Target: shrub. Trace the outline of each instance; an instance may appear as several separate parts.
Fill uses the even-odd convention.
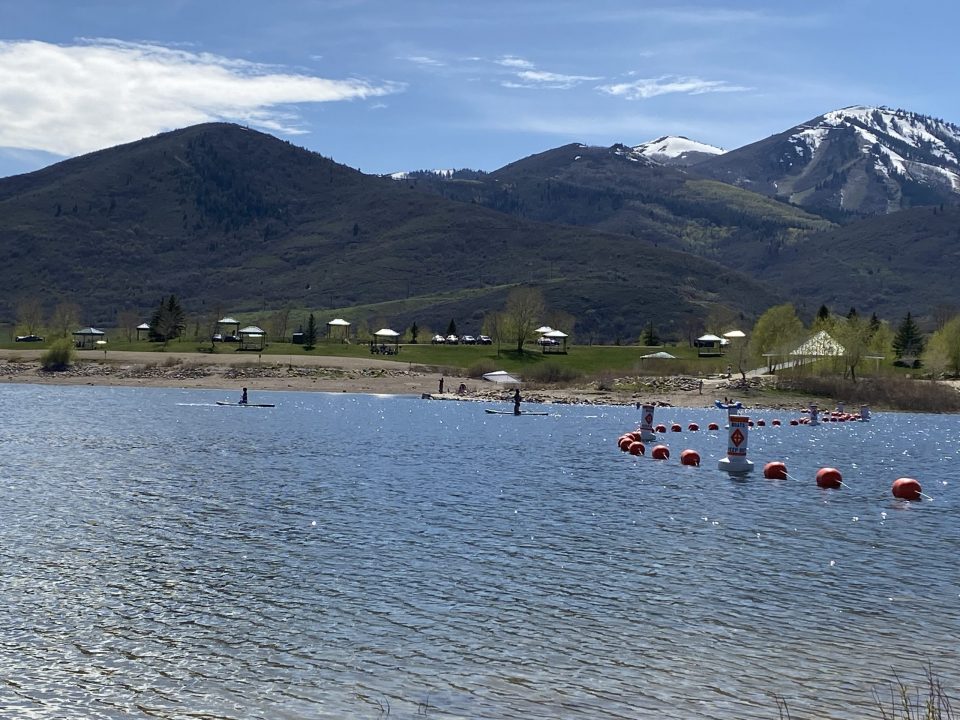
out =
[[[492,360],[488,359],[480,359],[469,366],[466,372],[467,376],[471,378],[481,378],[484,374],[495,371],[497,369]]]
[[[72,341],[65,338],[54,342],[41,356],[40,361],[42,369],[46,371],[61,371],[66,369],[71,365],[74,358],[74,350]]]
[[[547,362],[524,369],[523,373],[523,377],[525,381],[540,383],[568,383],[577,380],[581,376],[579,372],[564,365],[552,362]]]

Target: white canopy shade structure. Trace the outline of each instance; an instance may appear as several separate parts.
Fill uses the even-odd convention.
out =
[[[247,326],[238,331],[240,345],[238,350],[263,350],[265,346],[265,331],[257,326]]]
[[[395,354],[399,352],[399,341],[400,333],[389,328],[382,328],[374,333],[374,335],[381,343],[380,353],[385,351],[389,354]],[[393,344],[392,353],[382,344],[386,341],[392,341]],[[375,346],[373,344],[371,348],[373,350]]]
[[[744,332],[735,329],[724,333],[723,337],[729,339],[738,339],[746,337],[746,335]]]
[[[499,370],[501,371],[495,371],[483,374],[483,379],[492,382],[499,384],[520,384],[520,380],[505,371]]]
[[[641,356],[641,360],[648,359],[676,359],[676,357],[669,353],[663,351],[659,351]]]
[[[144,322],[136,327],[137,339],[140,339],[142,333],[147,333],[149,337],[150,324]]]
[[[713,334],[706,334],[697,338],[696,343],[698,350],[698,356],[718,356],[722,355],[722,347],[730,341]]]
[[[553,331],[553,329],[549,326],[545,325],[536,329],[535,332],[540,333],[540,334],[547,333]]]
[[[558,339],[564,339],[568,337],[568,335],[559,330],[550,330],[544,333],[544,337],[548,337]]]
[[[328,322],[327,321],[328,333],[328,337],[334,337],[335,334],[345,341],[349,334],[349,328],[351,323],[341,318],[336,318]]]
[[[710,334],[706,334],[696,339],[700,342],[720,342],[724,339],[716,335]]]
[[[543,333],[541,339],[548,339],[555,342],[547,344],[542,344],[542,351],[545,353],[558,352],[566,354],[567,350],[566,346],[568,335],[560,330],[550,330]]]
[[[98,340],[104,340],[105,332],[92,327],[88,327],[73,332],[75,346],[81,349],[86,348],[96,348]]]

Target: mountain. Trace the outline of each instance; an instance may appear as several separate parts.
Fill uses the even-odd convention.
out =
[[[714,146],[694,141],[682,136],[663,136],[656,139],[633,147],[633,151],[650,159],[665,165],[688,167],[711,157],[721,154],[725,151]]]
[[[960,202],[960,126],[911,112],[880,107],[851,106],[825,114],[768,138],[697,163],[694,169],[698,174],[720,180],[815,211],[840,211],[862,215],[892,212],[913,206]]]
[[[762,283],[711,261],[660,246],[652,235],[625,236],[583,227],[545,223],[409,189],[408,182],[366,175],[268,135],[230,124],[203,124],[75,158],[30,174],[0,179],[0,319],[13,322],[18,302],[39,299],[48,309],[65,300],[80,305],[83,324],[113,324],[120,309],[133,308],[146,318],[162,297],[172,293],[196,320],[218,314],[264,313],[281,307],[343,315],[359,324],[444,328],[452,317],[460,327],[477,331],[485,314],[502,309],[508,291],[522,283],[542,287],[550,307],[576,316],[579,338],[610,339],[636,337],[651,320],[663,336],[718,305],[750,317],[783,297]],[[649,165],[653,177],[669,171]]]
[[[521,159],[489,174],[459,171],[448,178],[422,172],[405,179],[405,186],[531,220],[580,226],[651,241],[657,245],[715,260],[730,267],[748,271],[775,248],[792,243],[808,233],[832,227],[832,221],[777,200],[718,181],[702,178],[678,167],[667,166],[625,145],[602,147],[570,144]]]

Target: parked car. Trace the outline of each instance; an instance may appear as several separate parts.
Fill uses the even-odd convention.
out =
[[[451,344],[455,345],[459,343],[459,338],[455,334],[451,334],[446,337],[445,344]]]
[[[212,335],[212,342],[222,342],[223,340],[223,335],[220,333],[216,333]]]
[[[17,336],[15,339],[16,342],[41,342],[45,339],[39,335],[32,335]]]
[[[434,344],[444,344],[446,340],[444,336],[437,334],[432,336],[431,342]]]
[[[542,346],[555,346],[559,344],[559,341],[553,338],[545,337],[540,337],[536,342]]]
[[[464,344],[476,344],[476,340],[474,336],[470,335],[464,335],[460,337],[460,342]]]
[[[478,335],[477,341],[479,344],[488,345],[492,344],[492,340],[489,336],[483,335]]]

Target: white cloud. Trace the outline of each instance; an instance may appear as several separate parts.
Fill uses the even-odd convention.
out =
[[[630,100],[646,99],[667,94],[689,94],[693,95],[720,92],[742,92],[751,89],[746,87],[730,84],[725,81],[707,80],[695,77],[662,76],[657,78],[644,78],[621,83],[600,86],[598,89],[613,96],[623,97]]]
[[[509,85],[507,87],[541,87],[567,89],[575,86],[585,81],[595,81],[601,79],[597,77],[562,74],[536,70],[526,70],[516,73],[521,83]]]
[[[433,58],[425,56],[408,56],[400,58],[415,64],[424,66],[441,67],[445,65],[445,63]]]
[[[533,63],[525,59],[515,56],[508,55],[502,57],[495,62],[500,65],[506,67],[531,69],[535,66]]]
[[[279,68],[209,54],[192,52],[155,45],[96,40],[66,47],[37,41],[0,41],[0,146],[43,151],[70,156],[146,137],[170,129],[211,121],[238,122],[285,134],[302,133],[294,106],[299,103],[323,103],[374,98],[403,90],[402,84],[384,82],[377,84],[357,79],[335,80],[283,71]]]

